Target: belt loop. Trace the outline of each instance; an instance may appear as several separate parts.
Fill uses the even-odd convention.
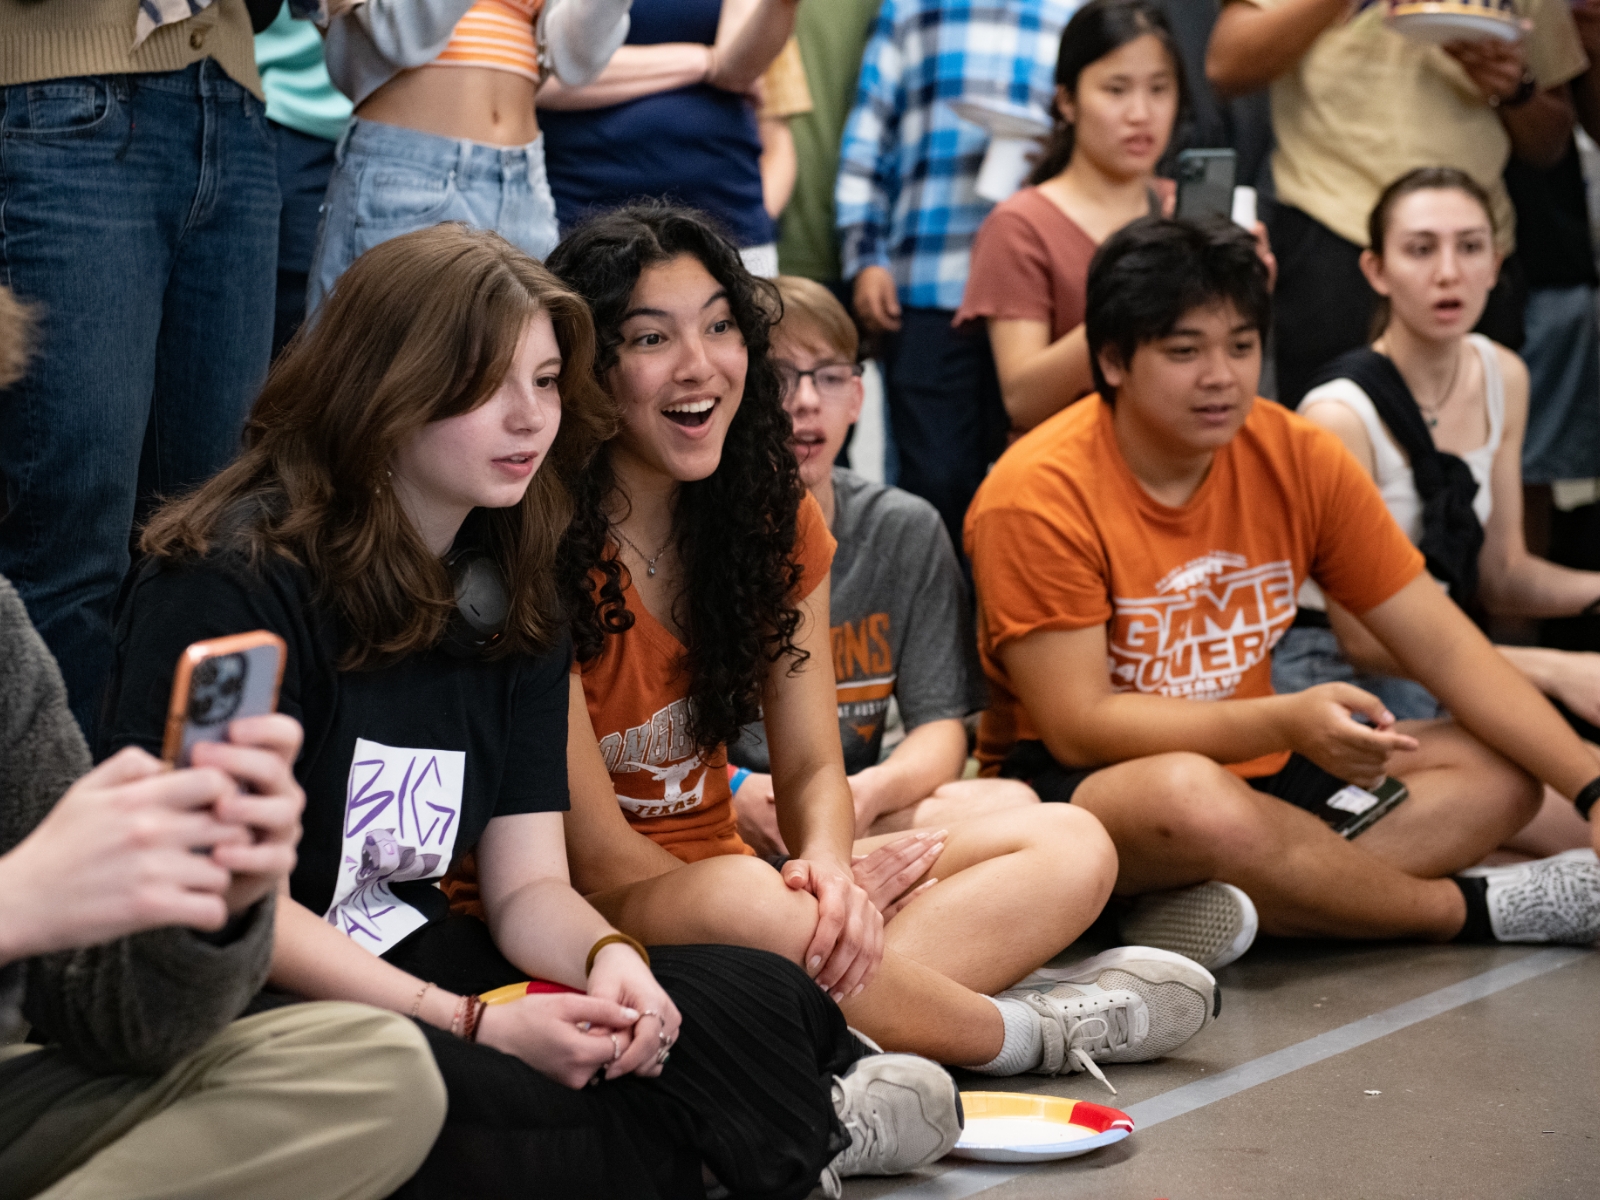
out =
[[[342,165],[351,136],[359,119],[351,116],[336,142],[334,151],[336,162]]]

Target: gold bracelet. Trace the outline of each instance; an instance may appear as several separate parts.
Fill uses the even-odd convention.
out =
[[[431,981],[424,983],[415,998],[409,1014],[412,1019],[417,1019],[419,1014],[422,1003],[428,990],[435,986]]]
[[[650,965],[650,959],[645,947],[632,937],[617,931],[599,938],[590,949],[585,963],[585,976],[591,973],[597,953],[609,944],[620,943],[631,947],[641,958],[647,967]]]

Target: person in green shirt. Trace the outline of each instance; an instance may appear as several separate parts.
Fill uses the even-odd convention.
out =
[[[829,284],[849,304],[840,284],[841,270],[835,233],[833,196],[842,132],[855,97],[857,80],[871,22],[878,11],[879,0],[810,0],[799,9],[795,28],[812,100],[812,110],[789,119],[798,163],[797,183],[781,221],[778,251],[781,271]]]

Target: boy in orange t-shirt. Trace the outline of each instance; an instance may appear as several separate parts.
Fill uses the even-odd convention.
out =
[[[979,597],[979,645],[993,700],[980,729],[979,754],[987,773],[1027,780],[1045,800],[1071,801],[1093,812],[1111,833],[1121,859],[1117,892],[1140,897],[1123,927],[1128,937],[1219,966],[1244,952],[1259,925],[1276,934],[1590,942],[1600,936],[1600,865],[1589,851],[1457,877],[1533,818],[1543,780],[1584,807],[1600,792],[1594,760],[1546,701],[1511,668],[1425,574],[1424,565],[1365,474],[1334,438],[1276,405],[1254,399],[1269,308],[1266,279],[1248,235],[1230,226],[1144,219],[1108,239],[1090,271],[1087,331],[1099,394],[1065,410],[1016,443],[989,474],[966,518],[965,535]],[[1295,594],[1308,576],[1346,607],[1457,716],[1454,722],[1396,722],[1376,698],[1348,684],[1327,684],[1290,696],[1272,694],[1269,652],[1296,616]]]

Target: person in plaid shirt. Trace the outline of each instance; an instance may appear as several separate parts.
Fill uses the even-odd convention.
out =
[[[900,466],[898,485],[934,503],[959,547],[965,510],[989,464],[1004,447],[1008,425],[983,330],[955,331],[950,325],[966,286],[971,241],[992,204],[976,196],[975,183],[989,138],[981,126],[959,119],[949,102],[978,95],[1033,108],[1043,117],[1054,107],[1053,73],[1061,33],[1078,0],[885,0],[870,33],[853,110],[844,131],[836,191],[836,219],[844,277],[852,281],[855,312],[870,332],[881,335],[879,352]]]

